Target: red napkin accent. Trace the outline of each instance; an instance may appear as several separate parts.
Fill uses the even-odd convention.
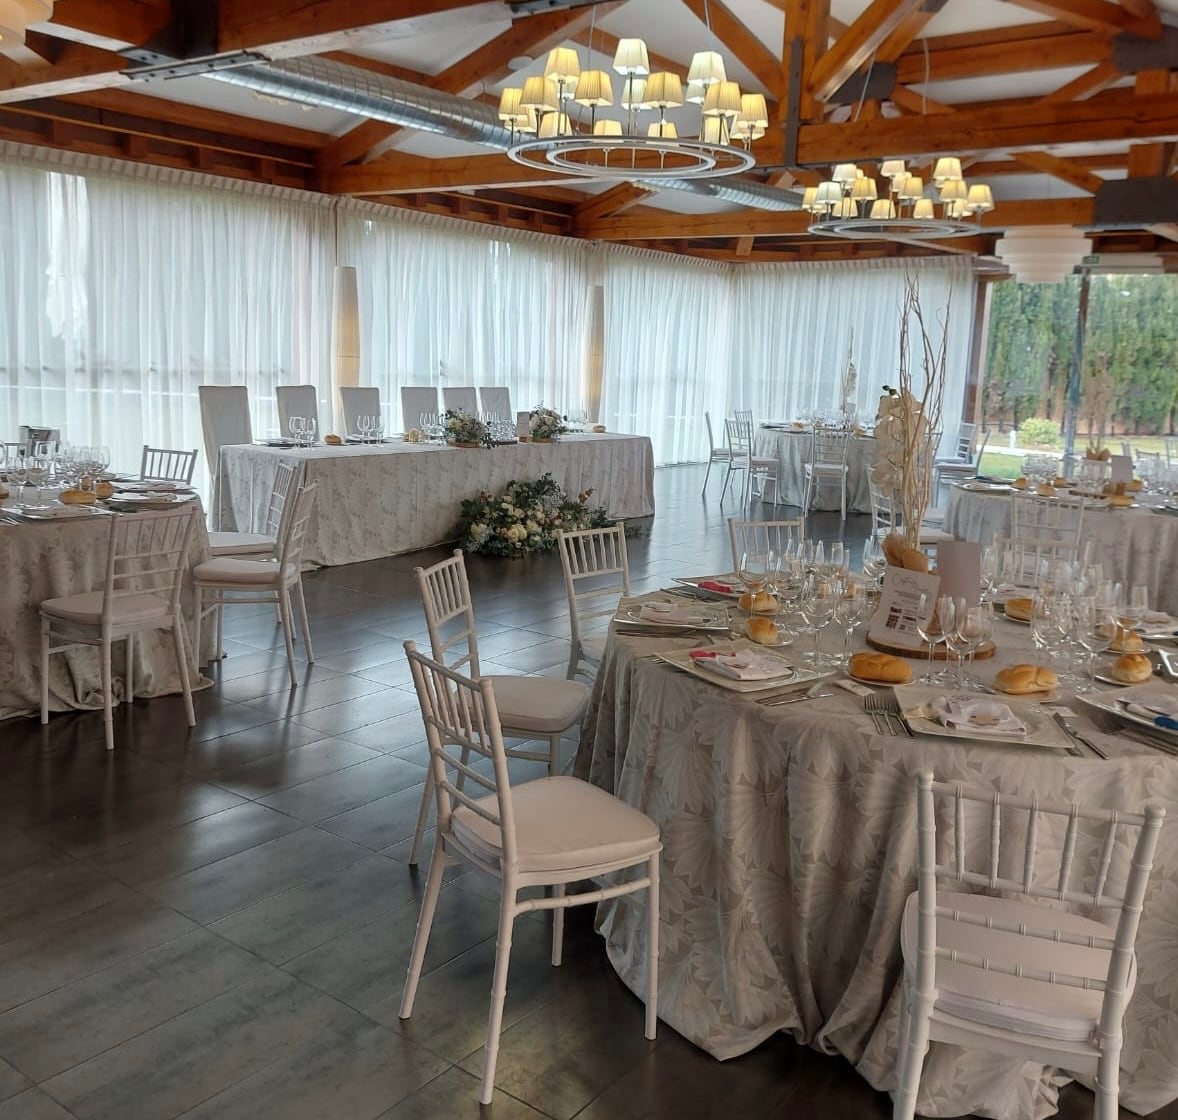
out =
[[[689,651],[689,656],[693,659],[700,659],[715,658],[717,655],[717,651],[713,649],[697,649]]]
[[[725,594],[731,593],[732,589],[729,585],[713,580],[705,580],[699,582],[697,586],[704,589]]]

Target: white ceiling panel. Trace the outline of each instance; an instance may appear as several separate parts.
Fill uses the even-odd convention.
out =
[[[335,135],[348,130],[361,119],[337,110],[264,99],[251,91],[208,77],[194,76],[160,81],[131,83],[130,90],[148,96],[235,114],[241,116]]]
[[[504,6],[504,17],[500,20],[458,27],[448,31],[388,40],[378,44],[369,43],[354,53],[381,60],[432,76],[442,71],[480,47],[511,26],[510,14]]]

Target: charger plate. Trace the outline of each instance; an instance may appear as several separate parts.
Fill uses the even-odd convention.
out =
[[[1053,714],[1042,707],[1038,700],[1003,695],[1000,699],[1027,728],[1026,736],[1008,735],[978,735],[966,729],[949,728],[932,719],[900,716],[914,734],[972,742],[1044,748],[1067,751],[1072,748],[1072,740],[1053,720]],[[892,686],[902,712],[911,710],[949,693],[981,700],[994,700],[991,695],[924,685]]]

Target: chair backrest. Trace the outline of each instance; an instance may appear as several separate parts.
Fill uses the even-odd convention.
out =
[[[882,531],[888,531],[896,527],[894,516],[892,500],[892,494],[886,491],[874,480],[869,479],[869,489],[872,520],[872,532],[874,536],[880,536]]]
[[[947,960],[981,970],[1064,986],[1100,990],[1104,992],[1099,1031],[1116,1038],[1129,992],[1128,980],[1144,895],[1165,810],[1151,803],[1139,814],[1001,795],[996,789],[970,789],[955,783],[937,782],[928,770],[917,773],[918,919],[917,986],[924,995],[935,991],[937,960]],[[1111,950],[1107,972],[1099,976],[1081,976],[1027,966],[941,947],[936,940],[938,917],[1053,943],[1076,944]],[[1043,905],[1041,923],[1006,923],[986,913],[937,906],[937,880],[950,881],[977,892],[1019,896],[1084,907],[1092,911],[1118,910],[1113,939],[1088,938],[1057,928],[1058,909]],[[941,810],[942,831],[938,836],[938,806]]]
[[[470,862],[494,874],[517,865],[518,857],[510,782],[499,718],[491,682],[469,678],[418,651],[413,640],[404,643],[425,726],[437,807],[437,828],[449,844],[456,845]],[[499,831],[501,859],[489,859],[485,853],[465,844],[450,831],[451,818],[456,807],[463,807],[492,824]],[[492,761],[490,777],[470,764],[469,754]],[[494,807],[483,800],[488,792],[495,795]]]
[[[779,555],[785,552],[788,546],[804,537],[804,521],[800,519],[762,521],[728,518],[728,525],[734,572],[740,571],[740,558],[747,553],[766,555],[771,551]]]
[[[557,538],[569,607],[573,643],[579,640],[583,623],[614,613],[620,596],[628,596],[630,592],[628,557],[623,522],[609,527],[568,532],[557,531]]]
[[[345,435],[359,435],[358,416],[375,416],[383,422],[381,407],[380,389],[376,387],[368,387],[342,386],[339,390]]]
[[[514,415],[512,410],[510,390],[504,386],[481,386],[478,391],[481,413],[497,416],[504,420],[511,419]]]
[[[144,445],[141,458],[140,477],[145,480],[161,480],[191,483],[196,465],[197,450],[185,451],[154,448]]]
[[[1011,495],[1011,537],[1041,540],[1056,540],[1078,545],[1083,524],[1084,500],[1079,498],[1041,497],[1033,493],[1014,491]]]
[[[976,428],[976,424],[963,422],[959,426],[955,457],[964,462],[972,461]]]
[[[457,386],[455,387],[444,387],[441,391],[445,410],[462,411],[475,416],[479,410],[477,392],[475,386]]]
[[[1054,565],[1060,562],[1076,563],[1080,552],[1078,544],[1068,541],[995,535],[991,540],[991,545],[999,559],[999,570],[1003,579],[1015,582],[1019,587],[1035,587],[1046,565]]]
[[[752,441],[752,432],[751,421],[747,421],[739,416],[725,419],[725,432],[727,447],[733,459],[751,457]]]
[[[60,429],[39,426],[21,425],[19,429],[19,440],[25,446],[29,453],[32,453],[36,443],[49,443],[56,447],[60,445]]]
[[[1129,440],[1121,440],[1121,454],[1131,459],[1133,456],[1133,449]]]
[[[282,461],[278,466],[262,532],[280,541],[285,529],[286,517],[294,505],[288,500],[291,493],[301,486],[305,464],[301,461],[290,462]]]
[[[847,431],[840,429],[815,429],[811,437],[810,464],[815,467],[830,467],[841,468],[845,465],[849,441]]]
[[[253,441],[248,392],[245,386],[229,386],[201,385],[198,390],[206,457],[210,472],[215,476],[219,470],[219,456],[222,446],[248,444]]]
[[[104,581],[102,610],[104,623],[110,624],[114,602],[121,597],[148,593],[167,600],[173,611],[178,611],[184,578],[190,567],[189,547],[196,520],[201,514],[199,504],[193,500],[166,511],[136,514],[118,514],[112,517]]]
[[[705,411],[705,422],[710,453],[723,449],[718,446],[715,441],[713,425],[711,420],[709,411]]]
[[[750,433],[754,425],[753,410],[734,410],[734,417],[748,428]]]
[[[317,494],[318,483],[312,483],[311,485],[301,488],[295,493],[293,503],[287,501],[291,508],[283,532],[279,540],[278,557],[280,571],[285,571],[287,564],[301,567],[301,559]]]
[[[426,568],[416,567],[414,571],[421,597],[434,658],[455,671],[468,665],[470,676],[478,678],[479,666],[475,621],[463,553],[456,549],[451,557]]]
[[[1178,437],[1168,436],[1165,439],[1166,458],[1168,466],[1178,465]]]
[[[291,435],[290,420],[294,417],[299,417],[314,421],[318,433],[318,403],[317,390],[312,384],[275,386],[280,438],[286,438]]]
[[[1161,465],[1161,451],[1146,451],[1139,449],[1136,452],[1136,461],[1138,464],[1145,462],[1156,467]]]
[[[400,393],[402,412],[402,424],[405,431],[422,427],[422,415],[435,415],[439,412],[437,387],[431,386],[401,386]]]

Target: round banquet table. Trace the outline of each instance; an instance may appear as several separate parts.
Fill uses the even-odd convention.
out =
[[[111,517],[98,517],[14,524],[0,523],[0,692],[0,719],[39,712],[40,706],[40,627],[39,604],[46,599],[99,589],[103,586]],[[73,649],[50,658],[50,711],[103,708],[99,654],[96,647]],[[136,697],[152,697],[182,691],[171,634],[162,630],[136,635],[134,671]],[[189,548],[189,568],[209,558],[208,537],[203,516],[198,515]],[[123,641],[114,644],[112,687],[116,701],[123,700]],[[189,634],[193,623],[191,583],[187,580],[182,600]],[[192,657],[188,673],[195,689],[203,680]],[[208,626],[202,644],[206,658],[214,651]],[[145,516],[135,513],[113,516]]]
[[[1102,563],[1106,577],[1121,582],[1124,587],[1143,584],[1150,588],[1150,607],[1178,615],[1178,515],[1142,506],[1129,508],[1089,508],[1084,511],[1082,541],[1092,543],[1092,560]],[[986,543],[995,535],[1005,535],[1010,533],[1010,501],[1007,493],[974,491],[956,485],[951,487],[945,518],[945,529],[961,540]]]
[[[778,499],[781,504],[802,506],[805,484],[804,466],[810,454],[811,434],[809,429],[799,431],[786,428],[760,426],[754,436],[754,454],[778,459]],[[847,455],[848,477],[848,512],[871,513],[868,471],[875,446],[874,437],[853,435],[849,437]],[[838,510],[840,501],[839,491],[835,482],[821,481],[812,508],[823,510]]]
[[[720,1060],[747,1052],[780,1029],[821,1051],[842,1053],[877,1090],[894,1089],[899,1016],[900,916],[916,879],[914,774],[927,767],[940,778],[1046,800],[1135,809],[1151,799],[1165,806],[1171,819],[1164,827],[1139,933],[1137,987],[1126,1016],[1120,1103],[1136,1112],[1151,1113],[1178,1095],[1178,759],[1082,719],[1108,760],[1031,747],[878,735],[857,698],[837,688],[833,697],[771,708],[648,658],[651,651],[692,648],[700,639],[621,636],[611,630],[584,723],[574,772],[649,814],[660,827],[664,846],[660,900],[660,1019]],[[916,1111],[932,1118],[976,1114],[1029,1119],[1054,1115],[1058,1090],[1070,1076],[1029,1063],[934,1042],[926,1061]],[[644,984],[644,915],[622,899],[600,903],[597,919],[613,968],[640,995]],[[976,665],[983,681],[1004,664],[1029,660],[1029,631],[1012,622],[997,620],[995,660]]]

